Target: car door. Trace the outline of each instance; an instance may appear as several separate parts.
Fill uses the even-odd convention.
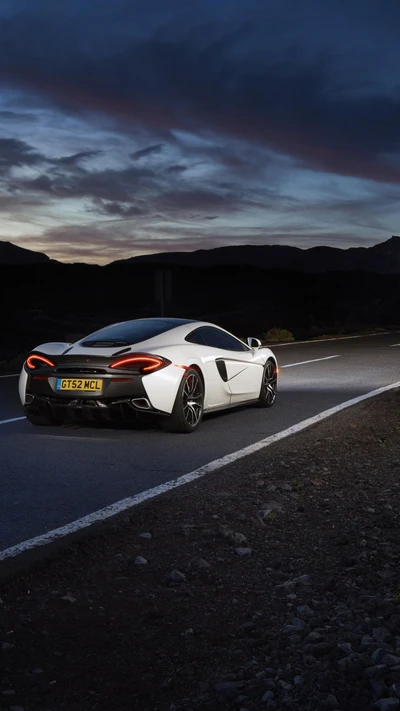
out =
[[[264,361],[263,356],[255,350],[251,349],[238,339],[221,329],[209,326],[204,328],[202,334],[208,347],[213,348],[216,366],[221,378],[228,386],[231,393],[231,404],[242,402],[255,399],[259,396],[262,380]]]
[[[186,336],[185,340],[189,344],[193,344],[195,356],[200,360],[205,379],[205,395],[204,408],[208,411],[215,409],[220,409],[230,405],[232,396],[230,388],[226,378],[221,377],[220,369],[217,366],[215,348],[210,347],[206,342],[204,335],[206,327],[202,326],[196,328]]]

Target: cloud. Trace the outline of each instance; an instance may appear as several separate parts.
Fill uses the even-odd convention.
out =
[[[5,110],[0,110],[0,119],[15,122],[38,122],[38,117],[31,113],[24,113],[26,112],[19,113],[15,111]]]
[[[95,151],[81,151],[71,155],[62,157],[55,160],[53,162],[61,166],[74,166],[87,159],[95,157],[101,155],[102,151],[99,150]]]
[[[124,256],[123,250],[189,249],[251,239],[264,240],[333,243],[343,235],[350,245],[360,239],[378,240],[397,231],[400,190],[400,96],[397,73],[399,3],[387,0],[384,13],[374,0],[324,0],[272,0],[266,4],[258,0],[192,0],[189,13],[183,0],[150,0],[143,8],[137,0],[99,0],[95,5],[81,0],[52,4],[47,1],[5,0],[0,23],[0,118],[7,133],[0,140],[0,203],[2,236],[9,226],[18,236],[28,234],[33,224],[51,251],[53,242],[68,259],[68,238],[72,254],[97,254],[102,261]]]
[[[371,62],[365,62],[355,86],[353,67],[364,57],[355,40],[352,56],[347,47],[331,42],[324,51],[313,36],[318,29],[314,3],[309,0],[300,12],[288,1],[274,7],[274,12],[254,1],[249,4],[248,13],[238,12],[239,5],[235,3],[231,23],[223,23],[217,7],[212,14],[206,7],[195,26],[182,15],[180,2],[168,5],[169,17],[160,10],[156,26],[149,10],[142,21],[146,30],[130,33],[122,31],[135,15],[135,9],[119,2],[114,12],[107,11],[102,2],[83,49],[78,37],[69,31],[79,14],[88,21],[91,12],[73,2],[72,9],[42,14],[39,9],[23,10],[9,17],[0,30],[0,57],[3,61],[3,76],[10,81],[44,92],[66,109],[101,111],[120,120],[159,131],[189,130],[195,132],[208,131],[262,145],[290,155],[315,170],[327,170],[340,175],[353,175],[380,181],[400,181],[400,164],[387,161],[386,154],[399,149],[400,98],[395,90],[389,91],[385,85],[386,78],[378,76]],[[329,3],[320,18],[320,33],[326,34],[325,20],[331,16],[333,26],[339,26],[343,6]],[[135,160],[160,152],[163,144],[154,144],[132,153]],[[384,31],[390,31],[389,15],[395,20],[399,13],[392,3],[385,19]],[[347,83],[338,81],[338,74],[348,62]],[[373,2],[366,2],[366,17],[374,17]],[[356,14],[350,13],[355,31],[366,34],[367,30],[356,26]],[[302,35],[304,25],[309,28],[309,38]],[[101,40],[109,35],[106,49]],[[241,167],[234,158],[231,166]],[[280,31],[283,40],[277,43]]]
[[[116,201],[110,202],[102,200],[97,200],[93,202],[93,211],[97,212],[104,215],[114,217],[129,218],[145,214],[145,210],[136,205],[124,204]]]
[[[0,174],[8,172],[11,168],[36,165],[44,161],[44,157],[25,142],[17,139],[12,138],[8,139],[0,138]]]
[[[175,164],[177,165],[172,165],[168,167],[167,166],[166,172],[168,173],[172,173],[179,174],[184,172],[188,169],[187,166],[183,165]]]
[[[156,145],[151,145],[147,147],[136,151],[131,154],[131,157],[135,160],[139,160],[145,157],[151,156],[152,155],[161,153],[163,149],[163,144],[154,144]]]
[[[49,161],[50,168],[33,178],[14,178],[9,180],[9,190],[14,193],[21,193],[45,195],[52,200],[91,200],[87,210],[106,216],[124,219],[142,215],[150,216],[160,212],[164,215],[174,215],[176,219],[200,218],[216,211],[233,213],[251,207],[266,207],[266,189],[261,200],[255,193],[254,189],[247,190],[236,183],[220,183],[207,181],[207,188],[202,177],[182,182],[180,176],[183,171],[175,170],[176,166],[168,166],[165,172],[162,167],[131,166],[119,169],[89,170],[80,167],[78,171],[70,169],[78,165],[82,157],[90,157],[98,153],[89,151],[64,158]],[[57,165],[56,171],[51,164]]]
[[[57,172],[53,174],[43,174],[34,179],[21,179],[13,182],[13,189],[44,192],[50,195],[55,195],[59,198],[90,198],[103,200],[111,202],[131,202],[134,198],[136,190],[141,186],[151,187],[155,175],[151,169],[131,167],[118,170],[110,169],[91,171],[82,170],[77,173],[67,173]]]

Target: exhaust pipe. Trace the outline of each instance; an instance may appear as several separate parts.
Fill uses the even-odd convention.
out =
[[[146,398],[135,398],[130,401],[133,407],[140,410],[149,410],[151,409],[151,405],[148,399]]]

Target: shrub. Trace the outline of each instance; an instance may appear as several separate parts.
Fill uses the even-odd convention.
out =
[[[275,327],[270,329],[265,333],[263,335],[261,340],[264,343],[293,342],[295,339],[292,333],[286,329],[282,329]]]

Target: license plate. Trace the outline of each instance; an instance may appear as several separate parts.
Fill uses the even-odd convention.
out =
[[[94,379],[85,379],[79,378],[75,379],[69,378],[58,378],[56,385],[56,390],[63,391],[70,391],[93,392],[101,392],[102,388],[102,380]]]

